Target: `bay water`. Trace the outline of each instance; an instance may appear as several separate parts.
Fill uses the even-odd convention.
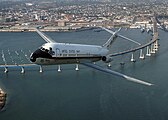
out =
[[[50,66],[44,67],[44,73],[39,73],[39,67],[25,69],[25,74],[20,73],[21,69],[9,68],[9,73],[5,74],[3,68],[0,69],[0,87],[7,92],[7,102],[5,108],[0,113],[0,120],[76,120],[168,120],[168,71],[168,33],[159,30],[159,51],[150,57],[145,56],[144,60],[139,59],[139,51],[135,52],[136,63],[130,62],[131,54],[115,57],[113,59],[111,69],[142,80],[153,83],[155,85],[150,87],[130,82],[118,77],[97,71],[87,67],[80,65],[80,71],[75,71],[75,65],[61,65],[62,71],[61,73],[57,73],[57,66]],[[30,63],[28,59],[25,56],[29,57],[29,54],[46,42],[40,38],[36,32],[0,32],[0,46],[1,54],[3,50],[7,64],[15,64]],[[101,45],[107,41],[111,35],[104,31],[96,32],[93,30],[86,30],[88,31],[72,32],[47,32],[46,34],[58,42],[78,43],[82,44]],[[141,43],[149,41],[152,37],[150,34],[145,33],[141,33],[139,29],[129,29],[127,30],[123,29],[120,33]],[[111,53],[112,53],[136,47],[134,44],[119,38],[117,38],[111,48]],[[95,63],[106,67],[106,64],[102,62]],[[4,64],[3,60],[0,56],[0,65]],[[121,62],[125,62],[124,66],[119,65]],[[146,54],[146,48],[142,51]],[[16,52],[20,55],[21,56],[17,56]],[[11,59],[15,60],[13,63]]]

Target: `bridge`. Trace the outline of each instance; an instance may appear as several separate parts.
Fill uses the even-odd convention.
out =
[[[142,53],[142,49],[147,48],[147,52],[146,54],[147,56],[151,56],[151,54],[154,54],[158,49],[158,37],[157,22],[155,15],[152,19],[153,23],[153,36],[152,41],[151,39],[148,43],[138,46],[138,47],[123,51],[111,54],[108,56],[112,57],[126,54],[131,53],[135,53],[133,52],[140,50],[140,58],[143,59],[144,59],[144,54]],[[132,54],[132,58],[131,61],[134,61],[133,54]]]
[[[141,44],[137,47],[127,50],[115,53],[109,55],[109,57],[113,57],[122,55],[130,53],[132,53],[131,60],[133,62],[135,62],[134,55],[133,53],[136,51],[140,51],[140,57],[138,58],[143,59],[144,59],[143,49],[145,48],[147,49],[146,56],[152,56],[150,55],[156,53],[156,50],[157,52],[159,46],[158,45],[158,34],[157,25],[157,21],[156,17],[154,17],[152,18],[153,22],[153,36],[152,40],[149,41],[149,42],[142,45]],[[18,56],[18,61],[21,61],[21,64],[17,63],[14,62],[14,57],[13,59],[10,52],[8,49],[8,53],[13,64],[9,65],[7,63],[3,50],[2,51],[2,59],[4,63],[4,65],[0,65],[0,68],[4,68],[4,72],[6,73],[8,72],[8,68],[19,68],[21,69],[21,73],[25,73],[25,69],[23,69],[29,67],[33,67],[35,66],[40,68],[39,72],[43,72],[43,70],[42,66],[33,64],[31,64],[28,57],[27,56],[31,53],[30,49],[28,54],[27,54],[22,50],[21,49],[20,53],[17,51],[13,52]],[[22,62],[24,60],[21,58],[21,54],[25,56],[25,57],[29,63],[25,64]],[[58,69],[59,73],[61,71],[60,66],[59,64]],[[79,70],[78,65],[76,66],[76,70]]]

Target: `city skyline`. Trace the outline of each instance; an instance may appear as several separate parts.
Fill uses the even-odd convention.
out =
[[[0,5],[0,24],[1,30],[33,30],[34,26],[39,25],[43,25],[45,30],[69,30],[81,28],[97,27],[102,26],[110,27],[111,28],[116,27],[139,28],[143,26],[146,27],[151,28],[151,20],[150,18],[153,14],[154,10],[158,17],[164,25],[168,26],[168,5],[162,2],[162,3],[153,2],[152,4],[148,3],[127,3],[129,4],[121,3],[112,3],[110,4],[98,2],[85,2],[81,3],[73,2],[72,3],[66,2],[45,2],[43,1],[39,2],[35,2],[5,2]]]

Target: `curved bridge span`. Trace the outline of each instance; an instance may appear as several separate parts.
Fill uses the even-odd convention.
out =
[[[155,16],[155,14],[152,19],[153,23],[153,37],[151,41],[143,45],[141,45],[135,48],[120,52],[108,55],[111,57],[122,55],[129,53],[134,52],[138,50],[141,50],[146,47],[149,48],[147,47],[151,46],[151,51],[152,49],[151,53],[155,53],[156,50],[157,52],[158,46],[158,35],[157,24],[157,20]],[[149,54],[149,50],[147,49],[148,54]]]
[[[140,50],[155,43],[156,41],[157,43],[158,37],[158,32],[156,32],[155,34],[154,32],[153,39],[151,41],[143,45],[139,46],[135,48],[124,51],[112,54],[108,55],[111,57],[122,55],[129,53],[134,52],[138,50]]]

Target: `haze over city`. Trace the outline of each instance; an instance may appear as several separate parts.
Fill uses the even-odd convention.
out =
[[[161,1],[152,0],[148,0],[148,2],[145,0],[137,1],[139,0],[81,0],[49,0],[51,1],[45,0],[13,0],[13,2],[6,2],[7,0],[1,1],[0,8],[0,31],[33,31],[36,25],[42,25],[45,31],[66,31],[79,29],[96,27],[105,26],[111,28],[118,27],[135,28],[139,28],[145,26],[151,29],[151,21],[150,16],[153,16],[154,10],[158,17],[164,25],[168,26],[168,5]],[[110,2],[110,4],[106,3]]]

